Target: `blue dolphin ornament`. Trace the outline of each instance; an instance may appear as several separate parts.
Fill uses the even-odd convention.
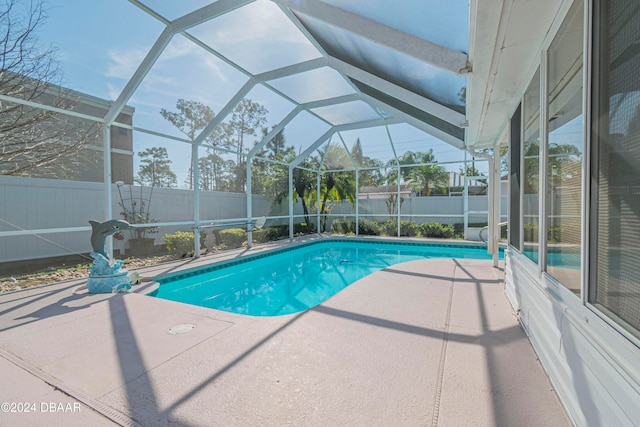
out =
[[[107,260],[109,259],[105,249],[105,241],[106,237],[123,230],[129,230],[134,228],[128,222],[121,220],[117,220],[109,220],[101,223],[91,220],[89,222],[92,228],[91,243],[93,251],[103,255]]]

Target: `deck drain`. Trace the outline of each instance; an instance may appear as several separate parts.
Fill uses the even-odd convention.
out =
[[[183,334],[189,332],[195,328],[195,324],[184,323],[186,324],[181,324],[173,326],[167,330],[168,333],[172,335]]]

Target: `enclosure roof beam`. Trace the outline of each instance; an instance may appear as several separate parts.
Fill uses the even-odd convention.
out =
[[[458,126],[466,122],[465,115],[438,103],[395,84],[334,57],[329,58],[329,65],[344,75],[354,79],[374,88],[439,118],[454,125]]]
[[[195,145],[200,145],[206,141],[206,140],[220,123],[229,115],[238,104],[251,90],[255,85],[255,80],[250,78],[236,94],[220,111],[214,118],[203,130],[196,138],[194,142]]]
[[[295,159],[291,163],[291,167],[295,167],[299,164],[323,143],[330,136],[334,133],[344,131],[356,129],[361,129],[380,126],[384,126],[390,124],[400,123],[402,120],[394,119],[375,119],[361,122],[357,122],[334,126],[326,132]]]
[[[321,57],[302,62],[279,68],[274,70],[268,71],[255,75],[256,80],[261,82],[273,80],[284,77],[309,71],[327,66],[327,58]]]
[[[192,12],[173,21],[167,25],[147,54],[105,116],[104,121],[106,126],[110,126],[124,107],[171,40],[174,34],[185,30],[206,21],[253,2],[254,0],[219,0]]]
[[[127,0],[131,3],[142,10],[161,22],[166,26],[168,26],[171,22],[170,20],[161,15],[153,9],[148,6],[140,1],[138,0]]]
[[[371,105],[379,108],[389,113],[407,123],[459,149],[465,150],[464,141],[457,138],[431,125],[389,105],[377,99],[365,94],[362,94],[363,99]]]
[[[337,132],[338,136],[340,139],[345,150],[345,151],[349,157],[350,160],[353,166],[356,171],[358,170],[358,166],[355,161],[352,155],[350,150],[348,148],[341,133],[339,132]]]
[[[250,3],[254,2],[256,0],[218,0],[172,21],[169,27],[173,34],[184,31],[216,17],[220,16]]]
[[[316,108],[333,105],[361,100],[362,96],[358,93],[352,94],[344,95],[332,98],[328,98],[310,102],[302,104],[300,105],[306,110],[310,110]]]
[[[334,131],[337,132],[352,130],[357,129],[361,129],[400,123],[404,121],[399,118],[390,117],[392,118],[382,118],[344,124],[334,126]]]
[[[287,124],[304,109],[298,105],[277,125],[258,143],[252,148],[248,154],[247,158],[250,159],[252,158],[270,141],[281,131],[282,131]]]
[[[249,158],[253,157],[293,119],[297,115],[301,112],[324,106],[332,105],[354,101],[362,99],[361,94],[351,94],[338,97],[325,99],[297,105],[286,117],[263,138],[248,154]]]
[[[111,106],[104,118],[105,125],[110,126],[115,120],[147,74],[173,37],[173,33],[167,26],[160,35],[132,76],[127,83],[115,102]]]
[[[393,152],[396,163],[397,164],[399,163],[398,158],[397,152],[395,148],[395,144],[390,132],[389,127],[387,126],[385,126],[385,130],[387,134],[388,139]]]
[[[457,51],[369,19],[362,16],[323,2],[304,0],[273,0],[277,3],[282,3],[294,11],[314,18],[341,29],[356,34],[374,42],[442,69],[458,75],[468,74],[468,58],[467,54]]]
[[[335,132],[335,128],[331,128],[328,130],[311,145],[303,152],[293,160],[290,164],[290,168],[293,169],[312,153],[321,145]]]

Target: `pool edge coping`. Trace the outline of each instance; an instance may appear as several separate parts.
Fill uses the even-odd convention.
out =
[[[486,244],[480,242],[470,241],[461,241],[407,240],[397,241],[392,239],[375,236],[322,236],[312,237],[311,240],[288,242],[272,248],[265,248],[259,253],[252,253],[240,254],[231,259],[225,259],[212,262],[213,263],[188,268],[170,273],[162,274],[153,278],[153,282],[157,285],[148,290],[145,294],[150,295],[154,293],[160,285],[193,276],[248,262],[253,260],[275,255],[304,247],[322,243],[329,243],[333,241],[373,244],[388,244],[412,246],[430,246],[468,248],[486,248]]]

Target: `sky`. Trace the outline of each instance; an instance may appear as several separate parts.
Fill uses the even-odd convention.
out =
[[[38,35],[42,43],[56,47],[66,87],[108,100],[115,100],[163,29],[163,24],[127,0],[46,0],[48,19]],[[216,113],[236,94],[248,77],[179,34],[175,35],[127,104],[135,108],[133,125],[179,137],[185,137],[159,114],[161,108],[174,111],[178,98],[199,101],[211,107]],[[258,73],[321,56],[312,44],[300,34],[274,3],[262,0],[195,27],[188,31],[209,46],[236,62],[252,73]],[[294,76],[271,83],[295,100],[303,102],[326,96],[328,89],[334,96],[353,92],[331,68],[311,71],[306,76],[316,83],[311,85]],[[426,149],[433,148],[440,163],[464,158],[460,151],[408,125],[390,126],[390,132],[400,152],[418,145]],[[173,170],[177,173],[179,186],[183,186],[189,165],[190,149],[188,145],[172,140],[134,132],[134,149],[136,153],[153,146],[165,146],[169,152]],[[362,140],[364,154],[386,161],[393,156],[384,127],[342,133],[345,144],[350,148],[358,137]],[[288,144],[302,150],[327,130],[326,124],[308,114],[303,114],[286,127],[285,136]],[[246,96],[267,107],[269,127],[274,126],[294,108],[292,103],[263,86],[257,86]],[[204,0],[142,0],[170,21],[209,2]],[[460,49],[464,47],[466,33],[443,39],[438,26],[426,26],[422,22],[410,30],[417,34]],[[412,4],[452,8],[452,13],[468,6],[467,1],[429,0]],[[366,17],[377,20],[384,13],[390,25],[394,25],[396,18],[386,8],[366,7]],[[362,7],[363,0],[348,2],[330,0],[326,2],[348,9]],[[361,105],[352,105],[345,112],[359,117],[370,115]],[[317,111],[338,120],[336,111]],[[133,169],[137,171],[138,160],[136,155]]]

